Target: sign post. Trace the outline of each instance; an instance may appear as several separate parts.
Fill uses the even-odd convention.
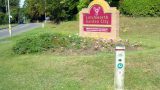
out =
[[[8,14],[9,26],[9,32],[10,38],[12,36],[11,25],[11,20],[12,16],[10,14],[10,7],[9,3],[10,5],[9,0],[8,1]]]
[[[117,45],[115,50],[116,52],[115,67],[115,71],[114,84],[115,90],[124,90],[124,83],[125,69],[125,46],[121,45]]]
[[[81,12],[80,10],[80,20],[79,18],[80,22],[79,27],[81,28],[79,28],[80,30],[79,35],[83,37],[100,38],[108,39],[108,40],[112,39],[113,40],[117,40],[119,37],[119,11],[115,8],[117,7],[110,7],[108,3],[104,0],[94,0],[89,4],[88,8],[83,8]]]

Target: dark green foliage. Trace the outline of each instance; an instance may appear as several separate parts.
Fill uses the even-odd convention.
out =
[[[7,1],[5,0],[0,0],[0,12],[6,13],[6,11]]]
[[[48,11],[51,18],[55,23],[59,24],[61,20],[62,21],[63,21],[67,19],[67,14],[65,8],[64,10],[65,4],[65,2],[61,0],[49,0],[48,2],[48,6],[47,11]]]
[[[71,20],[75,19],[75,17],[78,12],[77,7],[79,0],[47,0],[47,10],[48,14],[54,22],[58,24],[59,23],[62,21],[67,20]]]
[[[83,8],[87,8],[89,4],[91,1],[92,0],[80,0],[78,6],[77,7],[80,12],[82,9]]]
[[[8,17],[7,15],[1,12],[0,13],[0,24],[4,24],[7,23]]]
[[[32,21],[38,20],[41,21],[45,20],[45,11],[47,15],[48,18],[49,16],[51,20],[58,24],[62,21],[71,20],[77,19],[76,18],[76,16],[81,9],[87,7],[88,7],[89,3],[93,0],[26,0],[25,3],[24,7],[27,15],[31,20]],[[110,3],[113,1],[111,0],[105,0]],[[45,8],[46,5],[46,10]]]
[[[24,6],[25,10],[25,14],[29,17],[27,18],[30,18],[32,22],[37,20],[41,21],[44,20],[45,8],[45,0],[25,0],[25,5]]]
[[[82,9],[83,8],[87,8],[91,1],[92,2],[94,0],[79,0],[78,6],[77,7],[80,12]],[[112,6],[118,6],[119,2],[118,4],[119,0],[104,0],[110,4],[112,4]]]
[[[110,5],[111,7],[115,7],[119,8],[119,4],[120,0],[110,0]]]
[[[8,3],[7,0],[0,0],[0,24],[4,24],[8,23],[8,13],[7,15],[8,11],[7,12],[8,5],[7,7]],[[9,0],[10,2],[10,10],[12,18],[11,19],[12,24],[13,23],[17,23],[18,21],[18,17],[19,3],[20,0]]]
[[[19,54],[33,53],[37,52],[41,52],[52,48],[54,49],[63,47],[64,48],[79,48],[81,47],[81,43],[83,40],[83,38],[78,37],[80,36],[74,35],[69,36],[65,35],[59,34],[43,33],[45,34],[41,34],[34,36],[26,37],[21,39],[18,41],[17,42],[14,46],[13,49],[14,53]]]
[[[41,47],[40,42],[37,37],[32,37],[34,36],[30,37],[24,38],[19,41],[18,42],[13,48],[13,51],[18,54],[22,54],[29,53],[38,52],[42,51],[43,48]]]
[[[14,52],[18,54],[22,54],[31,53],[40,52],[50,48],[55,47],[52,43],[54,35],[53,37],[52,34],[46,33],[45,34],[41,34],[34,36],[25,37],[23,38],[18,41],[17,42],[14,46],[13,49]]]
[[[62,49],[69,50],[87,50],[92,52],[93,51],[113,51],[116,44],[119,43],[124,44],[127,48],[131,48],[136,49],[137,47],[141,47],[141,44],[139,43],[135,43],[131,44],[128,40],[126,42],[126,40],[118,42],[114,42],[113,40],[101,39],[103,38],[98,39],[84,38],[80,37],[77,35],[70,35],[55,33],[43,33],[41,34],[33,35],[26,37],[23,38],[18,41],[17,42],[13,47],[13,52],[17,54],[24,54],[35,53],[49,50],[58,51],[56,50],[61,51]]]
[[[32,21],[38,20],[41,21],[45,20],[45,11],[47,15],[47,17],[48,17],[56,23],[58,24],[62,21],[69,20],[73,20],[78,12],[77,7],[79,0],[26,0],[25,3],[24,8],[27,10],[25,10],[27,15],[31,20]]]
[[[160,16],[160,0],[125,0],[121,2],[120,9],[121,13],[126,15],[133,16]]]

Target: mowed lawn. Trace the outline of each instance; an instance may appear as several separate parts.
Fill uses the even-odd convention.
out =
[[[4,24],[6,25],[0,25],[0,30],[3,29],[10,27],[7,25],[9,24]],[[19,25],[17,24],[12,24],[11,26],[13,27]]]
[[[23,38],[21,37],[33,35],[38,33],[51,32],[56,32],[66,34],[74,34],[78,33],[78,21],[71,21],[69,22],[64,22],[59,25],[49,24],[44,29],[40,28],[35,29],[29,32],[10,38],[0,40],[0,90],[114,90],[114,62],[115,58],[114,52],[107,53],[105,52],[101,52],[94,54],[75,54],[69,53],[59,54],[46,52],[34,54],[22,55],[15,55],[12,51],[12,47],[18,39]],[[146,17],[138,18],[120,17],[120,37],[125,40],[129,40],[131,42],[135,42],[142,43],[142,47],[137,50],[132,50],[134,51],[128,50],[126,52],[126,61],[125,84],[125,90],[160,90],[160,18],[154,18]]]

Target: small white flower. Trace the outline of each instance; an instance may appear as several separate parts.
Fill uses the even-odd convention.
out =
[[[78,36],[79,34],[78,33],[74,34]]]

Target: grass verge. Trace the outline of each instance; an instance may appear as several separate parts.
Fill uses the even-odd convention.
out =
[[[51,32],[55,33],[68,34],[66,35],[74,34],[78,33],[78,21],[73,21],[71,22],[65,22],[59,25],[48,24],[44,29],[40,28],[35,29],[29,32],[16,36],[12,38],[5,39],[0,42],[0,89],[3,90],[11,90],[9,89],[16,90],[18,89],[23,90],[45,90],[43,89],[50,90],[113,90],[114,88],[113,84],[114,72],[114,53],[110,52],[100,52],[93,54],[71,54],[73,55],[64,54],[58,55],[55,53],[46,52],[42,53],[21,55],[16,55],[12,53],[12,48],[16,41],[21,38],[39,33]],[[159,24],[160,22],[160,18],[137,18],[121,17],[120,22],[121,22],[120,29],[120,37],[125,40],[129,40],[129,42],[141,42],[143,47],[143,48],[138,50],[132,51],[126,51],[126,65],[125,90],[159,90],[160,86],[159,87],[160,81],[160,68],[159,70],[160,64],[160,54],[159,56],[160,50],[160,41],[159,43],[160,35],[160,28]]]

